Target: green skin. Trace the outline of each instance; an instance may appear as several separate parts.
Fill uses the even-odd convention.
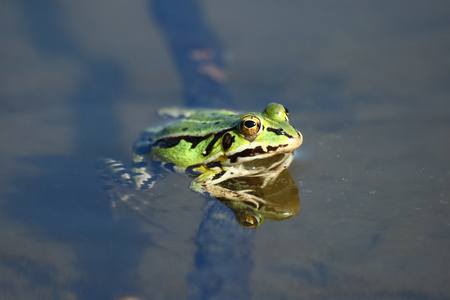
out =
[[[231,178],[242,177],[264,177],[263,186],[272,181],[291,163],[293,156],[293,151],[302,144],[302,134],[289,124],[289,115],[282,105],[275,103],[270,103],[262,113],[255,113],[237,114],[231,111],[219,110],[182,110],[166,109],[163,114],[179,117],[184,117],[160,129],[151,128],[144,131],[134,148],[133,167],[130,174],[119,162],[111,160],[106,161],[110,169],[117,173],[120,181],[132,186],[138,190],[151,188],[156,178],[151,171],[151,165],[158,161],[165,169],[196,176],[190,186],[191,190],[202,193],[206,192],[217,198],[239,201],[251,205],[257,209],[264,205],[264,200],[251,194],[249,190],[243,191],[232,190],[216,185]]]

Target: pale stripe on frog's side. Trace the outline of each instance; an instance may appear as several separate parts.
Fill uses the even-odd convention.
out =
[[[190,189],[202,193],[208,192],[215,197],[244,202],[258,208],[264,204],[264,200],[251,194],[249,190],[241,191],[230,190],[217,184],[229,179],[239,177],[264,177],[263,186],[274,180],[280,173],[289,166],[293,158],[293,151],[301,145],[303,139],[301,133],[289,124],[289,113],[281,104],[272,103],[261,113],[238,114],[230,111],[220,110],[183,110],[165,109],[163,114],[184,117],[164,127],[147,129],[141,136],[135,145],[131,172],[127,172],[125,167],[119,162],[112,160],[107,160],[110,175],[115,177],[116,182],[131,186],[138,190],[152,188],[158,176],[153,175],[152,169],[156,163],[169,170],[196,176],[190,185]]]

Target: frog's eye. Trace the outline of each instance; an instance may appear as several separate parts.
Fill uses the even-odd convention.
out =
[[[240,120],[239,127],[240,132],[245,135],[254,135],[260,132],[262,128],[261,120],[258,117],[250,115],[246,115],[248,116],[245,116]]]

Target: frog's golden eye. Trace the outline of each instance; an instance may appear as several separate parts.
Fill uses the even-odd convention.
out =
[[[261,120],[258,117],[250,115],[248,115],[243,117],[240,121],[239,128],[240,132],[245,135],[254,135],[260,132],[262,128]]]

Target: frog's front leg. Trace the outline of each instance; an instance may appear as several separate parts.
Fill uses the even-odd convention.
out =
[[[131,187],[134,185],[134,182],[131,175],[128,171],[126,167],[119,161],[112,159],[108,158],[104,158],[99,161],[98,165],[98,169],[101,176],[104,181],[108,187],[112,185],[108,183],[110,182],[118,183],[121,185]]]
[[[250,205],[257,209],[258,209],[266,203],[262,198],[252,194],[253,190],[232,190],[219,185],[216,183],[214,183],[214,178],[222,174],[217,172],[212,171],[210,172],[206,172],[199,176],[193,181],[191,183],[189,188],[194,191],[203,194],[208,194],[220,200],[224,200],[237,201],[245,203]]]

